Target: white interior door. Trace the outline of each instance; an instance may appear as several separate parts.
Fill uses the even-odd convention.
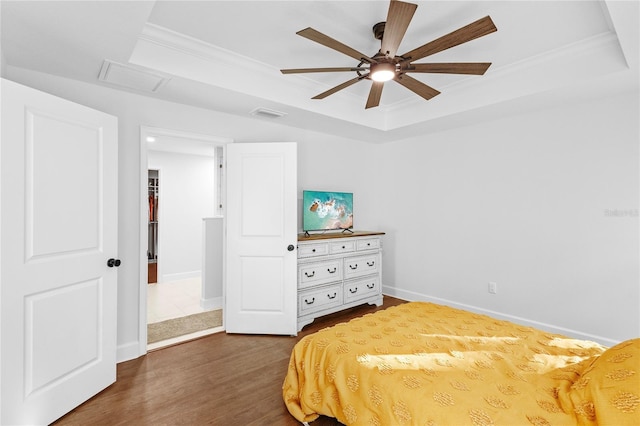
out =
[[[224,310],[226,331],[230,333],[247,333],[296,335],[297,331],[297,153],[296,143],[254,143],[250,144],[231,144],[227,146],[227,201],[225,214],[226,230],[226,254],[225,303]]]
[[[0,234],[1,238],[0,255],[0,372],[2,377],[0,391],[0,424],[49,424],[116,380],[116,312],[117,268],[107,266],[108,257],[117,257],[117,118],[3,79],[1,83],[2,101]]]

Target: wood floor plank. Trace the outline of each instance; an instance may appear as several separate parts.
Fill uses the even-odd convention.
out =
[[[213,334],[192,341],[151,352],[141,358],[117,364],[117,382],[55,422],[56,426],[77,425],[241,425],[257,426],[270,425],[295,426],[300,424],[288,412],[281,397],[282,387],[293,345],[304,336],[329,326],[391,306],[406,303],[401,299],[385,296],[383,307],[364,305],[320,318],[304,328],[296,337],[282,336]],[[313,426],[337,426],[342,424],[331,418],[322,417],[313,422]]]

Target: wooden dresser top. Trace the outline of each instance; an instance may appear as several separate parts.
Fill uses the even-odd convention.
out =
[[[320,233],[311,234],[307,237],[304,233],[298,234],[298,241],[308,241],[328,239],[334,239],[354,237],[373,236],[377,236],[386,234],[384,232],[372,231],[368,231],[338,232],[334,232]]]

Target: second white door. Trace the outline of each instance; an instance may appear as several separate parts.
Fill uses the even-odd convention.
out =
[[[227,199],[225,212],[226,234],[226,251],[225,304],[224,308],[225,328],[228,333],[274,334],[297,335],[297,148],[295,143],[252,143],[248,144],[231,144],[227,146]]]

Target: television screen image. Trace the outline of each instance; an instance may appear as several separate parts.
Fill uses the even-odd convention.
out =
[[[303,191],[303,231],[309,231],[351,229],[353,226],[353,193],[318,191]]]

